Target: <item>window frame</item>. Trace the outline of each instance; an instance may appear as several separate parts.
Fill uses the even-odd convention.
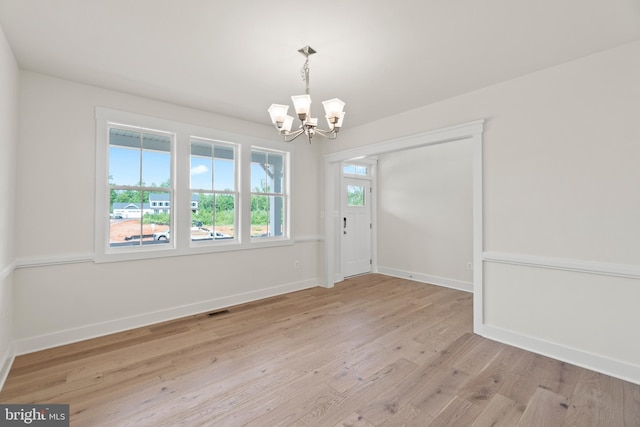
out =
[[[273,141],[200,126],[101,107],[95,108],[96,129],[96,169],[94,231],[94,263],[149,259],[205,253],[221,252],[290,245],[294,244],[293,233],[292,161],[296,146],[279,141]],[[175,135],[172,143],[171,162],[171,189],[173,196],[171,203],[171,238],[168,244],[120,248],[109,248],[109,181],[108,177],[109,141],[108,128],[112,125],[119,125]],[[235,168],[237,197],[235,238],[206,244],[191,241],[191,207],[190,168],[191,142],[193,138],[213,141],[236,146]],[[250,238],[251,214],[251,153],[253,149],[274,151],[284,154],[285,168],[283,185],[286,189],[286,216],[283,228],[286,232],[283,236],[255,239]]]
[[[268,197],[282,197],[283,201],[282,213],[284,217],[282,229],[282,235],[272,236],[250,236],[251,243],[257,245],[262,245],[268,242],[276,242],[282,240],[287,240],[291,239],[291,221],[290,217],[291,211],[291,205],[290,198],[291,190],[290,185],[291,181],[290,176],[290,167],[291,169],[290,155],[288,152],[264,147],[252,146],[250,151],[249,166],[249,174],[251,174],[252,157],[254,152],[261,152],[267,154],[277,154],[282,156],[282,176],[282,190],[280,193],[270,192],[254,192],[249,184],[249,214],[251,214],[251,198],[255,195],[260,195]],[[249,229],[253,225],[249,219]],[[252,178],[250,175],[249,181],[251,184]]]
[[[191,134],[189,144],[189,165],[191,170],[192,146],[193,142],[211,144],[213,157],[211,159],[215,164],[215,156],[214,151],[216,146],[231,148],[233,152],[234,169],[233,173],[234,187],[233,191],[215,189],[215,170],[212,170],[212,186],[211,190],[199,188],[195,188],[191,186],[191,172],[189,175],[189,183],[190,209],[193,208],[193,203],[191,196],[195,192],[209,194],[215,196],[221,194],[230,194],[234,195],[235,204],[234,207],[234,235],[232,239],[216,240],[217,239],[198,241],[189,236],[190,242],[190,247],[195,248],[210,245],[228,245],[237,244],[240,240],[241,223],[240,218],[240,203],[241,193],[239,183],[239,170],[241,166],[239,159],[240,144],[197,136]],[[215,224],[212,227],[214,232],[216,231]]]

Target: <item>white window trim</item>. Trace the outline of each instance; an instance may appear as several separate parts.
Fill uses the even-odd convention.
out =
[[[100,107],[96,107],[96,163],[94,261],[98,263],[123,261],[241,250],[293,245],[293,197],[292,168],[295,146],[279,141],[272,141],[203,127],[199,126]],[[171,228],[176,237],[169,244],[150,247],[127,247],[114,249],[108,247],[109,237],[109,205],[108,158],[109,140],[107,130],[110,123],[147,129],[158,130],[176,135],[173,147],[171,172],[175,207],[171,208]],[[238,226],[236,239],[228,241],[223,240],[207,245],[192,245],[190,233],[191,221],[191,203],[183,203],[183,199],[191,200],[190,181],[190,144],[192,137],[226,142],[237,146],[238,166],[236,171],[238,182]],[[250,238],[250,208],[251,204],[250,173],[251,150],[262,149],[285,153],[285,183],[287,191],[285,235],[256,239]]]
[[[259,245],[264,246],[267,242],[271,242],[291,239],[291,226],[292,222],[290,218],[291,212],[291,168],[290,153],[285,151],[262,146],[251,146],[249,153],[249,164],[251,161],[251,151],[261,151],[269,153],[283,154],[284,170],[284,189],[283,193],[259,193],[268,196],[279,196],[283,197],[285,221],[283,235],[279,236],[263,237],[249,237],[253,245]],[[249,184],[248,199],[249,212],[248,219],[250,225],[251,220],[251,202],[252,190]],[[251,182],[250,169],[249,171],[249,183]]]
[[[231,143],[217,139],[214,139],[191,135],[189,141],[190,152],[189,153],[189,162],[191,162],[191,145],[193,141],[208,143],[214,146],[226,146],[234,149],[234,189],[233,193],[237,194],[234,216],[234,237],[228,240],[198,241],[194,241],[189,238],[191,248],[198,248],[204,246],[226,246],[237,245],[240,241],[240,232],[242,222],[239,220],[240,216],[240,205],[239,201],[242,193],[240,186],[240,181],[238,177],[239,173],[239,169],[242,169],[240,154],[241,147],[241,143]],[[202,191],[207,194],[222,194],[215,190],[211,190],[195,189],[191,188],[190,175],[189,176],[189,198],[195,192]],[[190,208],[194,207],[196,203],[192,201]],[[189,163],[189,168],[191,167],[191,163]]]

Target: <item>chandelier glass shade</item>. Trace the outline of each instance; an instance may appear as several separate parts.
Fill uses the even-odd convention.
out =
[[[272,122],[283,137],[286,142],[291,142],[303,134],[306,135],[307,139],[310,143],[313,136],[317,134],[329,139],[336,139],[343,122],[345,112],[343,111],[345,103],[338,98],[334,98],[323,102],[325,114],[329,129],[325,130],[318,127],[318,119],[311,116],[311,98],[309,94],[309,55],[316,53],[311,47],[306,46],[297,51],[307,58],[301,71],[302,77],[306,84],[306,91],[304,95],[296,95],[291,97],[294,106],[295,112],[300,122],[298,129],[292,131],[294,117],[288,114],[289,105],[276,104],[272,104],[268,110]]]

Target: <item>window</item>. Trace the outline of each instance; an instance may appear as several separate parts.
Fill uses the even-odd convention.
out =
[[[192,241],[210,241],[234,239],[236,235],[237,214],[236,210],[238,195],[236,188],[236,162],[235,147],[231,145],[197,139],[192,139],[191,147],[190,183],[192,195],[191,205],[192,219],[191,237]]]
[[[368,167],[365,165],[356,164],[352,163],[348,163],[344,165],[343,169],[343,173],[349,175],[368,176]]]
[[[281,237],[286,235],[286,215],[287,193],[285,183],[285,153],[254,149],[251,153],[251,238]]]
[[[293,244],[290,238],[291,208],[290,182],[291,145],[239,135],[202,127],[98,107],[96,111],[96,185],[95,262],[107,262],[245,249]]]
[[[165,231],[170,227],[171,221],[170,212],[160,213],[150,208],[156,203],[149,200],[158,199],[170,201],[173,196],[171,189],[171,169],[172,135],[155,133],[130,127],[114,126],[109,128],[109,146],[108,163],[110,196],[109,213],[109,247],[150,245],[159,242],[155,233]]]

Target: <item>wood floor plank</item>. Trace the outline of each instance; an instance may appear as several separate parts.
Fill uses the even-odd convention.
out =
[[[532,398],[517,425],[519,427],[534,427],[541,426],[550,427],[561,426],[566,414],[568,406],[568,400],[564,397],[544,388],[538,388]]]
[[[452,399],[457,396],[461,388],[468,382],[471,377],[469,374],[454,368],[448,368],[435,370],[429,380],[423,382],[412,389],[411,398],[410,403],[418,409],[432,416],[437,415],[441,410]]]
[[[334,425],[334,427],[373,427],[376,425],[369,422],[363,417],[357,413],[353,413],[346,418]]]
[[[503,396],[499,394],[494,394],[483,410],[470,427],[512,427],[516,425],[521,418],[526,408],[526,406]]]
[[[217,313],[204,313],[17,357],[0,394],[2,403],[69,403],[72,426],[236,426],[240,425],[383,426],[470,426],[495,425],[640,426],[640,386],[482,338],[472,333],[473,299],[470,293],[374,274],[348,279],[331,289],[314,288],[234,306]]]
[[[628,426],[640,426],[640,385],[623,382],[623,406],[622,410],[623,418],[623,425]]]
[[[560,361],[554,360],[548,367],[539,385],[558,394],[568,398],[572,395],[583,369],[573,365]]]
[[[432,417],[409,404],[407,404],[401,408],[386,421],[379,425],[383,427],[400,427],[423,426],[428,426],[433,421]]]
[[[367,403],[360,409],[360,413],[368,420],[377,420],[382,423],[387,420],[406,404],[411,404],[410,400],[414,395],[414,389],[419,388],[424,384],[428,384],[433,376],[438,374],[440,365],[452,354],[455,354],[454,348],[463,348],[467,342],[473,339],[473,335],[469,334],[465,334],[457,339],[449,348],[442,351],[438,355],[430,364],[420,367],[413,372],[411,376],[404,381],[393,385],[386,390],[374,399]]]
[[[356,413],[362,415],[359,410],[382,394],[388,389],[402,382],[417,369],[417,365],[405,359],[401,359],[385,367],[368,378],[364,379],[357,385],[341,394],[347,398],[339,403],[333,410],[317,420],[319,425],[332,425],[340,421],[349,414]],[[393,413],[396,408],[384,408]],[[381,420],[374,420],[377,423]]]
[[[543,370],[534,370],[529,368],[534,365],[538,355],[522,350],[520,358],[514,363],[507,372],[502,385],[498,391],[500,394],[515,401],[526,405],[532,398],[546,372]]]
[[[499,351],[495,355],[477,374],[473,376],[457,394],[460,397],[471,402],[478,406],[483,407],[486,403],[491,401],[503,384],[509,369],[521,356],[522,350],[507,346],[496,349]]]
[[[467,401],[456,396],[439,412],[428,426],[431,427],[448,427],[471,426],[481,413],[483,409]]]
[[[605,375],[587,370],[583,370],[570,402],[564,423],[565,426],[608,426],[625,425],[620,417],[623,412],[624,398],[623,383]]]

